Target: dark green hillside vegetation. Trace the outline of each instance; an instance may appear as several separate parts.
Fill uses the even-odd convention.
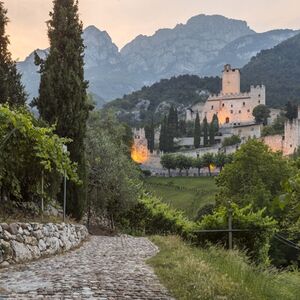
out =
[[[263,84],[266,86],[267,94],[267,105],[273,107],[283,107],[288,101],[300,103],[300,36],[299,34],[285,41],[273,48],[268,50],[264,50],[255,57],[245,66],[241,70],[242,74],[241,78],[242,90],[248,90],[250,85],[256,85]]]
[[[164,79],[159,82],[154,84],[151,86],[144,87],[140,90],[128,95],[125,95],[123,98],[114,100],[105,106],[107,108],[114,108],[118,110],[129,112],[134,109],[137,104],[142,100],[150,100],[150,105],[144,112],[142,107],[141,122],[149,122],[152,115],[158,106],[163,102],[167,102],[176,106],[183,104],[184,106],[188,106],[200,101],[205,101],[207,97],[207,93],[218,93],[220,90],[221,82],[219,77],[209,77],[199,78],[198,76],[188,75],[181,75],[183,76],[173,77],[170,79]],[[133,122],[130,116],[121,114],[120,118],[128,122]]]

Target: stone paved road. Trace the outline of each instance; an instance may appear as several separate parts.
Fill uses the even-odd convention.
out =
[[[11,267],[0,271],[0,299],[97,299],[101,300],[110,299],[172,299],[165,288],[161,285],[150,267],[146,265],[145,260],[156,254],[157,248],[148,240],[144,238],[135,238],[127,236],[115,237],[107,237],[93,236],[90,240],[84,244],[81,248],[66,254],[37,261],[22,265]]]

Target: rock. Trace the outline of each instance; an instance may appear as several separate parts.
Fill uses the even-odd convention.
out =
[[[5,261],[0,264],[0,268],[4,268],[9,266],[10,265],[9,262]]]
[[[16,239],[15,237],[16,241],[17,241],[21,243],[25,242],[24,241],[24,237],[20,234],[17,234]]]
[[[18,224],[15,223],[11,223],[13,224],[10,224],[8,229],[6,230],[13,235],[17,235],[19,232],[19,228]]]
[[[45,251],[47,248],[46,244],[43,239],[40,239],[38,243],[39,250],[41,251]]]
[[[0,225],[2,228],[2,229],[7,231],[9,227],[8,224],[4,223],[1,223]]]
[[[15,236],[11,235],[8,231],[4,230],[3,235],[3,239],[7,241],[9,241],[15,239]]]
[[[27,246],[23,244],[16,241],[11,241],[11,246],[13,250],[13,257],[14,261],[19,262],[27,261],[32,259],[32,255],[31,252]]]
[[[25,244],[33,246],[37,246],[38,244],[38,242],[36,238],[34,237],[25,236],[24,239]]]
[[[38,230],[33,232],[33,236],[37,238],[38,239],[44,238],[43,237],[43,235],[42,230]]]
[[[38,246],[27,245],[29,246],[27,246],[28,248],[31,252],[33,258],[36,259],[40,257],[41,257],[41,252]]]
[[[4,261],[9,260],[13,257],[13,253],[10,243],[3,240],[0,240],[0,252],[2,253],[3,259]]]

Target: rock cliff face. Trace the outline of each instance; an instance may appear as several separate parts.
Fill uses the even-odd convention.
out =
[[[151,36],[139,36],[119,51],[117,47],[112,41],[107,32],[98,30],[94,25],[86,28],[83,35],[85,46],[85,76],[89,83],[89,90],[95,97],[100,107],[106,101],[114,99],[139,89],[145,85],[149,85],[162,79],[182,74],[209,75],[215,75],[219,74],[223,64],[228,63],[240,67],[248,63],[251,57],[261,50],[271,48],[286,39],[298,33],[291,30],[283,30],[273,31],[262,34],[256,33],[248,27],[247,23],[243,21],[230,19],[217,15],[210,16],[199,15],[192,18],[185,24],[180,24],[172,29],[161,29]],[[23,75],[23,82],[31,98],[38,94],[39,76],[33,62],[33,53],[23,62],[18,63],[18,69]],[[44,57],[48,51],[38,50],[40,55]]]
[[[69,224],[39,224],[35,223],[31,224],[27,223],[14,223],[12,224],[0,224],[0,268],[9,266],[11,264],[23,262],[45,256],[52,255],[65,251],[67,251],[77,246],[88,237],[88,232],[85,226]]]

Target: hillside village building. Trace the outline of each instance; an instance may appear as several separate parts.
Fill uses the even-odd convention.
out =
[[[240,78],[241,74],[239,69],[232,69],[230,65],[225,65],[222,76],[222,90],[220,94],[216,95],[210,95],[205,103],[198,103],[187,110],[186,117],[187,121],[194,121],[198,112],[201,121],[201,123],[206,116],[209,123],[211,122],[214,114],[218,115],[220,126],[228,129],[226,130],[229,134],[228,128],[238,128],[230,133],[235,135],[238,131],[242,136],[244,132],[247,137],[260,137],[260,126],[255,125],[255,119],[252,114],[255,107],[261,104],[266,105],[266,90],[264,85],[253,87],[255,86],[250,86],[250,91],[245,93],[241,93],[240,86]]]

